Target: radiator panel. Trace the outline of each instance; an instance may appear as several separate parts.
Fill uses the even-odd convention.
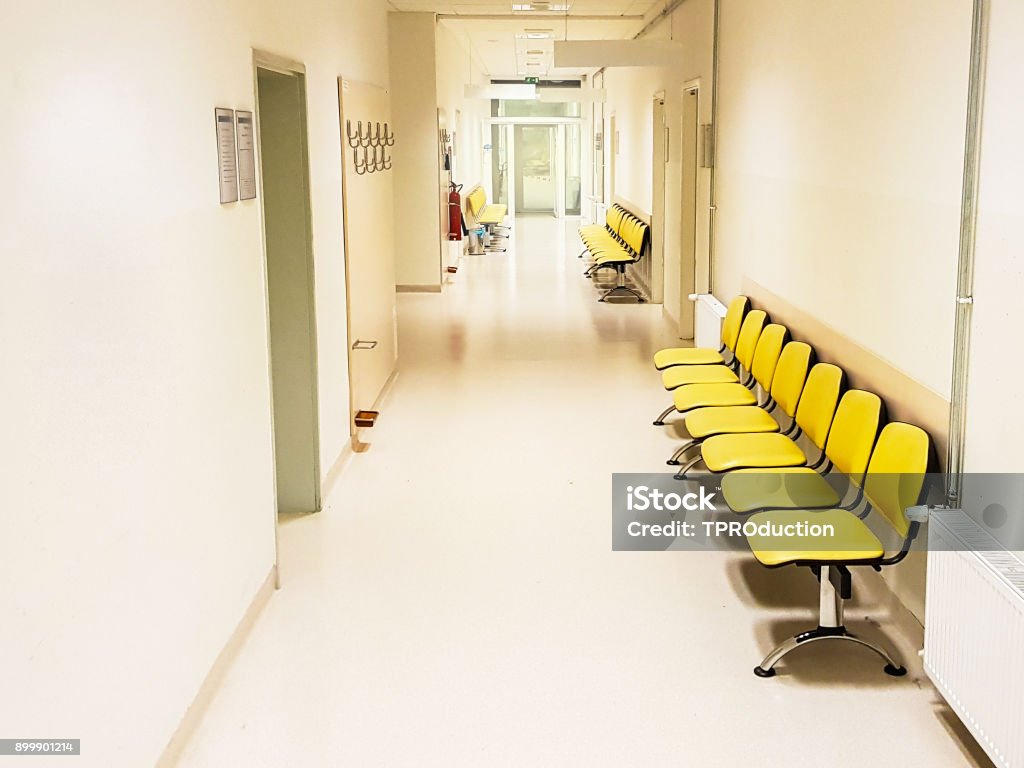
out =
[[[716,349],[721,345],[721,329],[727,309],[717,298],[710,294],[697,294],[695,299],[694,334],[694,343],[696,347],[700,347]]]
[[[1020,643],[1024,635],[1024,562],[1012,552],[971,550],[981,536],[991,538],[960,510],[933,511],[929,527],[924,668],[940,692],[996,764],[1010,768],[1024,768],[1024,649]]]

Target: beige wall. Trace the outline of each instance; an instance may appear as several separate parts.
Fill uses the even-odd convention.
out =
[[[329,469],[349,438],[337,76],[387,84],[386,13],[376,0],[233,3],[225,0],[184,0],[158,8],[111,0],[83,3],[6,4],[0,26],[6,60],[0,86],[5,115],[0,132],[3,279],[0,283],[0,344],[2,350],[3,463],[0,614],[18,630],[0,633],[6,690],[19,693],[0,697],[0,721],[9,733],[74,735],[84,741],[79,766],[153,765],[274,562],[274,503],[264,274],[259,201],[219,206],[213,108],[254,108],[253,46],[306,63],[319,353],[321,461]]]
[[[944,398],[949,398],[956,265],[970,33],[970,3],[962,0],[868,0],[845,9],[813,0],[722,0],[721,21],[715,292],[722,299],[737,293],[747,277],[809,313]]]
[[[1019,439],[1024,432],[1024,417],[1019,407],[1006,407],[1019,401],[1014,394],[1020,387],[1023,366],[1015,338],[1024,326],[1024,252],[1021,222],[1024,209],[1024,143],[1024,106],[1020,94],[1024,58],[1020,45],[1024,35],[1024,6],[1016,0],[991,0],[981,151],[974,296],[967,408],[968,427],[965,451],[965,469],[969,472],[1022,472],[1024,461]]]
[[[481,121],[490,116],[490,101],[464,98],[464,89],[467,84],[486,84],[490,79],[484,74],[482,66],[472,53],[468,39],[457,27],[447,22],[437,24],[437,79],[438,107],[446,112],[450,130],[457,130],[456,182],[463,184],[466,193],[483,180],[483,145],[489,142],[489,136],[485,137],[481,129]],[[455,126],[457,114],[459,125]]]
[[[652,28],[647,35],[650,39],[673,39],[682,45],[681,59],[676,67],[610,68],[603,72],[608,101],[605,106],[606,117],[614,113],[618,135],[618,154],[616,158],[613,196],[630,201],[647,213],[652,210],[652,185],[653,97],[664,91],[666,122],[670,129],[669,158],[666,169],[664,262],[664,310],[676,324],[682,298],[680,294],[681,166],[681,134],[683,85],[696,80],[700,80],[699,124],[711,123],[711,87],[712,83],[714,2],[710,0],[687,0],[668,17]],[[697,221],[697,253],[708,253],[708,218],[700,215]],[[708,169],[698,169],[698,189],[706,190]],[[705,192],[698,201],[699,210],[706,211],[709,202]],[[615,143],[613,136],[605,144],[610,153]]]
[[[394,188],[395,210],[401,214],[394,217],[396,250],[396,283],[403,287],[441,286],[441,256],[439,244],[442,234],[436,208],[438,168],[437,99],[435,13],[388,13],[389,30],[390,69],[392,77],[392,116],[398,137],[394,150]]]

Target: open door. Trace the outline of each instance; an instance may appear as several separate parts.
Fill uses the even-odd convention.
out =
[[[303,513],[321,509],[319,458],[316,320],[306,124],[305,78],[303,72],[262,66],[256,61],[257,108],[269,322],[277,505],[279,513]]]
[[[694,304],[688,300],[688,296],[695,292],[697,263],[698,151],[699,126],[698,121],[699,91],[695,86],[683,92],[682,137],[681,200],[682,218],[681,235],[680,282],[679,293],[680,299],[678,335],[683,339],[692,339],[694,335]]]
[[[395,371],[397,356],[397,335],[395,309],[395,287],[392,180],[392,145],[404,138],[394,134],[390,117],[390,96],[386,90],[372,85],[339,79],[339,96],[342,148],[346,280],[347,288],[351,432],[357,445],[363,424],[356,424],[356,414],[361,411],[374,412],[378,410],[381,397]]]

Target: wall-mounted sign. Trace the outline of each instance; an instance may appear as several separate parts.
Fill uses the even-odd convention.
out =
[[[237,163],[239,200],[248,200],[256,198],[256,177],[254,143],[254,132],[253,113],[249,111],[236,111],[237,132]]]
[[[238,184],[234,111],[230,109],[215,108],[220,188],[220,204],[238,201]]]

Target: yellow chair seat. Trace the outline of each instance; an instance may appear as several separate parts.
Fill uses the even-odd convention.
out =
[[[841,501],[840,495],[825,477],[809,467],[739,469],[729,473],[722,479],[721,487],[724,500],[735,513],[746,513],[761,509],[779,508],[790,509],[828,508],[838,505]]]
[[[482,224],[500,224],[503,220],[507,211],[507,206],[502,204],[491,204],[486,206],[478,218],[478,222]]]
[[[764,410],[755,406],[735,406],[733,407],[720,407],[700,408],[688,414],[685,419],[686,430],[692,438],[702,438],[718,434],[758,433],[779,432],[780,426],[774,418]],[[669,371],[686,370],[690,368],[674,368]]]
[[[713,472],[722,472],[745,467],[782,467],[804,465],[807,457],[797,444],[786,436],[776,433],[756,434],[719,435],[710,437],[701,444],[701,454],[705,465]]]
[[[655,353],[654,358],[655,367],[660,370],[679,365],[694,365],[717,364],[724,362],[722,355],[716,350],[708,348],[666,348]]]
[[[767,524],[776,528],[765,531],[770,535],[753,534],[747,536],[747,542],[758,561],[767,566],[776,566],[801,561],[841,562],[846,561],[872,560],[880,557],[885,553],[882,544],[862,520],[851,513],[837,508],[824,511],[788,510],[762,512],[751,516],[748,521],[756,525]],[[792,535],[786,535],[776,526],[801,525],[832,526],[835,535],[829,535],[827,530],[816,536],[798,535],[795,527]]]
[[[581,239],[585,239],[591,237],[606,235],[610,236],[610,233],[606,225],[600,224],[591,224],[579,228],[578,232]]]
[[[756,405],[756,397],[751,390],[739,383],[698,383],[678,388],[673,391],[673,402],[677,411],[685,411],[700,407]]]
[[[594,261],[599,264],[611,263],[630,262],[635,261],[634,256],[624,248],[620,247],[616,250],[609,249],[600,253],[594,254]]]
[[[663,384],[666,389],[671,390],[681,386],[699,383],[719,383],[738,382],[739,378],[731,369],[724,365],[698,365],[694,366],[675,366],[663,372],[662,377]]]

